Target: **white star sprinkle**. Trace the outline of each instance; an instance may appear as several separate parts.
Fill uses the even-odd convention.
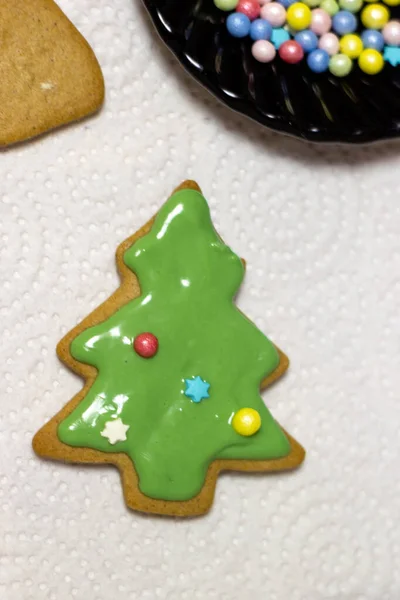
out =
[[[113,445],[118,442],[125,441],[127,440],[126,433],[130,426],[124,424],[120,418],[114,420],[106,422],[104,430],[101,433],[102,436],[108,438],[109,443]]]

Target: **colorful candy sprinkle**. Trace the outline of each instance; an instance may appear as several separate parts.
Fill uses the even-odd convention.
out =
[[[286,10],[283,5],[277,2],[271,2],[271,3],[264,5],[261,10],[261,14],[262,18],[266,20],[270,23],[272,27],[281,27],[285,23],[286,19]]]
[[[317,50],[312,51],[307,58],[307,63],[309,67],[313,72],[320,73],[324,72],[329,68],[330,57],[328,53],[324,50],[320,49],[315,49]]]
[[[277,28],[272,30],[271,41],[274,45],[276,49],[280,49],[279,48],[284,42],[289,40],[290,39],[290,35],[288,31],[286,29],[282,28]]]
[[[400,46],[400,21],[389,21],[384,27],[382,31],[383,38],[385,43],[390,46]]]
[[[300,2],[296,2],[288,8],[287,15],[287,23],[290,28],[299,31],[308,28],[311,22],[311,11],[309,7],[305,4]]]
[[[339,4],[335,1],[337,0],[323,0],[320,5],[323,10],[325,10],[332,18],[339,10]]]
[[[261,418],[259,412],[251,408],[242,408],[236,412],[232,420],[232,426],[235,431],[240,435],[248,437],[254,435],[260,429],[261,425]]]
[[[363,0],[339,0],[339,4],[340,8],[346,11],[353,13],[358,13],[362,7],[363,5]]]
[[[256,0],[239,0],[238,5],[237,3],[236,11],[241,13],[245,15],[252,21],[257,18],[260,14],[260,3]]]
[[[190,379],[186,379],[184,380],[186,387],[184,391],[185,396],[189,397],[194,403],[198,404],[204,399],[210,398],[209,390],[210,384],[204,380],[199,376],[197,376]]]
[[[315,8],[317,9],[312,10],[311,17],[311,24],[310,29],[316,34],[320,36],[324,34],[330,32],[332,24],[332,20],[329,14],[324,10],[320,8]]]
[[[396,66],[400,65],[400,48],[398,47],[390,46],[386,46],[384,52],[384,60],[390,64],[395,67]]]
[[[343,77],[349,74],[353,67],[353,63],[351,59],[347,56],[343,54],[339,53],[330,58],[329,69],[332,74],[338,77]]]
[[[384,63],[383,55],[376,50],[372,49],[365,49],[360,55],[358,61],[359,66],[361,70],[367,74],[372,75],[379,73],[383,69]]]
[[[361,20],[364,26],[371,29],[381,29],[389,22],[390,14],[388,8],[381,4],[375,4],[375,3],[367,6],[362,10],[361,15]]]
[[[376,30],[370,29],[363,31],[361,37],[362,41],[365,48],[371,48],[380,51],[384,48],[384,39],[382,33]]]
[[[214,0],[214,3],[217,8],[224,11],[231,11],[235,9],[238,3],[238,0]]]
[[[275,57],[276,53],[276,49],[272,43],[266,40],[258,40],[253,44],[252,49],[252,54],[256,60],[262,63],[268,63],[272,61]]]
[[[304,56],[304,52],[300,44],[294,40],[288,40],[281,45],[279,49],[279,55],[282,60],[290,64],[295,64],[301,61]]]
[[[279,3],[283,5],[285,9],[286,9],[297,0],[277,0]]]
[[[347,34],[341,38],[340,43],[340,51],[344,54],[348,56],[352,59],[358,58],[363,50],[363,43],[361,39],[358,35],[352,34]]]
[[[233,37],[241,38],[246,37],[249,33],[251,24],[250,20],[247,16],[240,12],[236,12],[229,15],[227,19],[226,24],[228,31]]]
[[[270,40],[272,32],[272,27],[271,23],[264,19],[256,19],[251,23],[250,30],[250,36],[253,41],[262,40]]]
[[[339,38],[333,33],[329,32],[319,37],[318,47],[323,50],[327,52],[329,56],[333,56],[339,52],[340,43],[339,42]]]
[[[352,12],[342,10],[335,15],[332,20],[333,29],[336,33],[340,35],[344,35],[349,33],[353,33],[357,27],[357,19]]]
[[[305,53],[313,52],[318,46],[318,38],[316,34],[312,31],[307,29],[297,33],[294,38],[296,42],[298,42],[303,49]]]
[[[322,0],[303,0],[304,4],[311,8],[315,8],[319,6],[321,1]]]
[[[133,345],[135,352],[140,356],[144,358],[151,358],[157,353],[158,349],[158,341],[157,337],[153,334],[149,332],[144,332],[135,337]]]

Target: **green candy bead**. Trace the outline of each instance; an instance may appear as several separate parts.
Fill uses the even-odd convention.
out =
[[[321,3],[321,0],[302,0],[304,4],[306,4],[308,7],[313,8],[319,7]]]
[[[214,0],[214,3],[217,8],[223,11],[231,11],[235,9],[237,5],[239,0]]]
[[[353,66],[352,60],[345,54],[340,53],[331,57],[329,64],[329,71],[334,75],[338,77],[343,77],[349,74]]]
[[[321,3],[321,8],[327,12],[331,17],[335,15],[339,10],[339,6],[337,2],[334,0],[323,0]]]
[[[352,13],[356,13],[362,8],[363,4],[363,0],[339,0],[339,5],[341,9],[346,10]]]

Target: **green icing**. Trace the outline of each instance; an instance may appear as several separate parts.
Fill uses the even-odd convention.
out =
[[[139,278],[142,295],[121,308],[105,321],[82,332],[70,345],[73,358],[98,368],[97,378],[83,400],[58,427],[58,438],[67,445],[92,448],[105,452],[122,452],[130,456],[138,475],[140,489],[146,496],[168,500],[188,500],[202,489],[209,464],[215,459],[269,459],[287,456],[291,450],[288,440],[265,406],[259,394],[260,381],[278,366],[279,356],[274,346],[234,305],[233,299],[243,279],[244,269],[241,260],[221,240],[212,225],[208,205],[200,192],[183,190],[174,194],[161,209],[150,232],[125,252],[124,262]],[[230,424],[233,414],[242,407],[254,408],[261,414],[262,426],[251,438],[238,435]],[[159,339],[159,350],[153,358],[145,359],[136,354],[132,346],[135,336],[148,330]],[[185,379],[199,376],[210,385],[208,397],[197,404],[185,395]],[[126,440],[113,443],[101,435],[106,423],[117,418],[129,427]]]

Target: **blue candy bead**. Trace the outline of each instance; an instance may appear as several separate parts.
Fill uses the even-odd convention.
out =
[[[251,39],[255,41],[260,40],[269,40],[271,36],[272,32],[272,27],[270,23],[264,19],[256,19],[251,23],[250,30],[250,35]]]
[[[278,0],[278,3],[284,6],[286,9],[295,2],[297,1],[295,0]]]
[[[286,40],[287,42],[290,38],[290,34],[286,29],[282,28],[274,28],[272,31],[271,37],[271,41],[272,43],[275,47],[277,50]]]
[[[330,57],[328,53],[324,50],[320,49],[316,49],[311,52],[307,57],[307,63],[310,69],[311,70],[316,73],[321,73],[326,71],[329,67]]]
[[[233,37],[240,38],[246,37],[249,33],[251,24],[250,20],[245,14],[238,12],[230,14],[226,20],[226,26],[228,31]]]
[[[298,42],[303,49],[305,53],[313,52],[318,46],[318,37],[313,31],[309,30],[304,30],[297,33],[294,38],[296,42]]]
[[[357,27],[357,19],[354,14],[348,11],[343,10],[338,12],[333,16],[332,21],[333,30],[340,35],[344,35],[349,33],[353,33]]]
[[[363,31],[361,35],[362,43],[363,41],[364,48],[369,49],[374,49],[380,52],[384,46],[384,39],[382,33],[377,30],[369,29]]]

